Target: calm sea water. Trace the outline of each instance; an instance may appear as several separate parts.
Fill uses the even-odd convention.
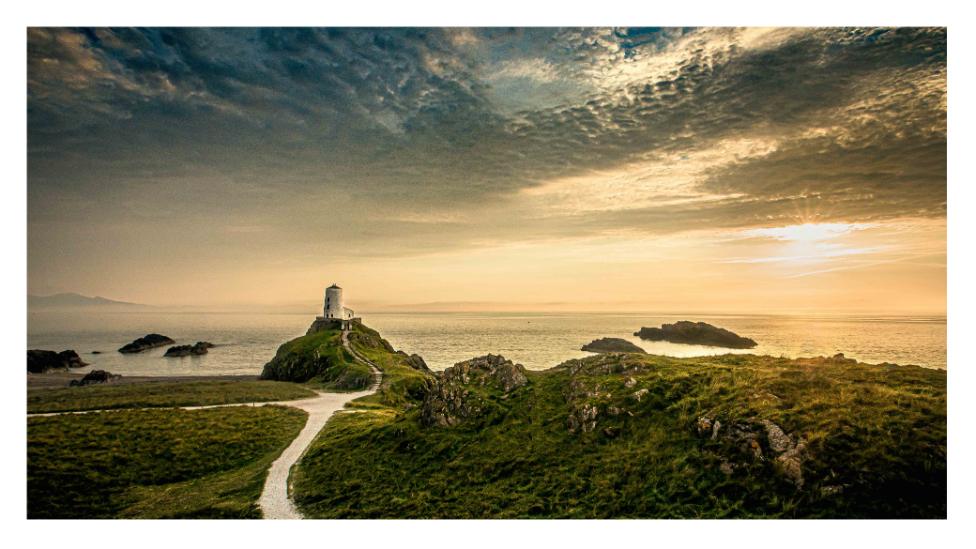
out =
[[[842,354],[867,362],[889,362],[946,368],[946,322],[944,317],[800,317],[778,316],[528,313],[379,313],[362,315],[366,324],[376,329],[398,349],[422,355],[430,366],[437,371],[465,359],[488,353],[501,354],[532,369],[546,369],[565,360],[590,355],[579,350],[580,346],[598,337],[620,337],[636,343],[650,353],[684,357],[735,352],[791,357]],[[312,314],[111,312],[93,313],[33,312],[28,315],[28,349],[75,350],[91,365],[80,372],[95,368],[126,375],[258,374],[282,342],[303,334],[312,320]],[[756,340],[760,346],[748,351],[644,341],[631,335],[640,328],[685,319],[709,322]],[[219,345],[206,356],[164,359],[165,347],[133,355],[119,354],[117,348],[149,332],[163,333],[181,344],[205,340]]]

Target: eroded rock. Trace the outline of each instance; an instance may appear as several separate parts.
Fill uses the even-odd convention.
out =
[[[772,461],[778,471],[800,489],[804,485],[803,464],[806,458],[806,442],[801,438],[792,436],[775,423],[767,419],[762,419],[757,422],[748,421],[731,423],[728,427],[723,429],[721,422],[717,419],[702,415],[695,421],[695,429],[699,436],[728,443],[739,451],[741,455],[746,455],[760,461]],[[734,460],[734,456],[723,456],[723,464],[728,463],[729,467],[723,467],[723,472],[729,474],[737,466],[729,461]]]
[[[428,426],[454,426],[484,415],[487,410],[496,406],[492,400],[507,398],[512,391],[529,382],[522,364],[516,364],[500,355],[489,355],[461,362],[437,374],[428,384],[421,410],[421,421]]]

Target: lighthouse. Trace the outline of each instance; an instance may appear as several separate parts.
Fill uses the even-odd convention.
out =
[[[354,311],[344,306],[343,295],[343,289],[334,283],[325,290],[323,313],[323,318],[333,320],[351,320],[354,316]]]
[[[344,312],[342,288],[334,283],[325,290],[324,307],[323,316],[328,319],[345,319]]]

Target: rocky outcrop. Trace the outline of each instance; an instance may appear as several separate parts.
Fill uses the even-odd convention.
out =
[[[43,373],[52,370],[64,370],[86,366],[88,364],[83,362],[78,354],[73,350],[67,350],[60,352],[45,350],[27,350],[27,371],[31,373]]]
[[[600,338],[582,346],[580,350],[585,351],[599,353],[635,353],[646,354],[646,351],[629,341],[619,338]]]
[[[512,391],[527,384],[528,380],[524,366],[516,364],[500,355],[488,355],[459,363],[437,374],[428,384],[421,410],[421,421],[428,426],[454,426],[470,420],[482,417],[489,411],[497,407],[495,400],[507,398]]]
[[[412,368],[419,371],[430,373],[432,372],[422,357],[417,354],[408,354],[402,351],[396,351],[396,354],[402,357],[405,363]]]
[[[134,353],[138,353],[150,349],[175,343],[175,341],[170,338],[156,333],[152,333],[137,339],[119,349],[118,352],[127,354]]]
[[[80,380],[71,380],[68,386],[82,386],[112,382],[122,377],[121,375],[112,374],[104,370],[93,370],[87,374]]]
[[[163,356],[168,357],[176,357],[197,356],[207,354],[209,348],[215,347],[215,345],[209,342],[199,341],[192,345],[183,345],[170,347]]]
[[[746,349],[755,347],[757,343],[752,339],[740,336],[728,330],[702,322],[681,321],[671,324],[662,324],[661,328],[643,327],[634,334],[642,339],[653,341],[666,341],[674,343],[703,345],[739,349]]]
[[[796,359],[796,363],[802,365],[816,366],[827,365],[849,365],[851,366],[859,364],[857,360],[852,358],[848,358],[842,353],[838,353],[830,357],[816,356],[818,357],[806,357]],[[898,365],[887,363],[883,363],[881,365],[892,366],[896,366]]]
[[[777,424],[767,419],[761,419],[757,421],[737,421],[725,426],[717,419],[702,415],[696,422],[695,428],[699,436],[723,444],[729,451],[723,452],[720,468],[725,474],[731,474],[738,468],[745,464],[744,459],[756,461],[771,461],[775,466],[777,471],[798,488],[802,488],[804,484],[803,465],[806,458],[806,441],[787,433]]]

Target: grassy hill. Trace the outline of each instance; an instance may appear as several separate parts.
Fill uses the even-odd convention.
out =
[[[357,403],[365,413],[337,415],[326,427],[293,472],[295,501],[311,517],[470,518],[507,517],[640,518],[747,517],[822,518],[903,517],[944,518],[946,514],[946,372],[910,366],[860,364],[842,357],[794,360],[746,355],[678,359],[649,355],[610,354],[569,361],[544,372],[527,372],[497,356],[465,362],[436,376],[411,366],[406,355],[394,353],[375,332],[362,327],[354,344],[386,371],[382,392]]]
[[[347,391],[365,389],[371,383],[372,375],[369,367],[359,362],[342,346],[340,329],[326,329],[291,340],[280,347],[274,358],[265,365],[260,379],[306,383],[321,389]]]

